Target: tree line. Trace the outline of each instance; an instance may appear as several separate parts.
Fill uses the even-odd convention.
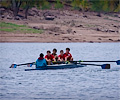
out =
[[[84,12],[85,11],[89,11],[104,12],[119,12],[120,10],[120,4],[119,0],[0,0],[0,6],[2,7],[6,7],[7,9],[11,9],[13,12],[14,17],[16,17],[18,15],[20,8],[24,9],[25,11],[25,18],[27,18],[28,12],[29,9],[33,7],[37,7],[39,9],[50,9],[53,4],[55,6],[53,7],[57,9],[61,9],[65,6],[68,6],[72,8],[70,9],[76,9]]]

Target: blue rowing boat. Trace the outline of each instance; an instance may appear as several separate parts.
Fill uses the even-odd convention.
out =
[[[81,67],[85,67],[87,65],[75,64],[72,63],[68,64],[57,64],[51,65],[43,66],[39,68],[33,69],[25,69],[25,71],[39,70],[43,70],[56,69],[68,69]]]

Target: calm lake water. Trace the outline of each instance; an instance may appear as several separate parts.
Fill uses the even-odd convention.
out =
[[[0,100],[120,100],[120,66],[116,65],[116,63],[110,63],[111,65],[111,69],[103,69],[102,70],[100,66],[89,66],[81,68],[68,69],[56,70],[47,70],[29,71],[25,71],[23,70],[28,68],[25,66],[19,66],[16,68],[9,68],[12,63],[18,63],[16,64],[23,63],[32,62],[36,61],[36,60],[42,51],[45,55],[47,50],[52,50],[53,48],[57,48],[58,50],[58,55],[61,49],[65,50],[66,47],[69,47],[74,58],[74,60],[116,60],[120,59],[120,43],[0,43],[0,96]],[[106,64],[104,63],[96,63],[99,64]]]

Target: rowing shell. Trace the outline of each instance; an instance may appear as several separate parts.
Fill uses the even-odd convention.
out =
[[[56,65],[51,65],[43,66],[39,68],[33,69],[25,69],[25,71],[39,70],[43,70],[54,69],[68,69],[72,68],[85,67],[87,65],[75,64],[54,64]]]

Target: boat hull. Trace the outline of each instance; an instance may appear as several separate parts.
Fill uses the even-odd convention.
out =
[[[72,68],[85,67],[87,65],[75,64],[58,64],[60,65],[56,64],[55,65],[51,65],[45,66],[39,68],[33,69],[25,69],[25,71],[38,70],[43,70],[56,69],[68,69]]]

